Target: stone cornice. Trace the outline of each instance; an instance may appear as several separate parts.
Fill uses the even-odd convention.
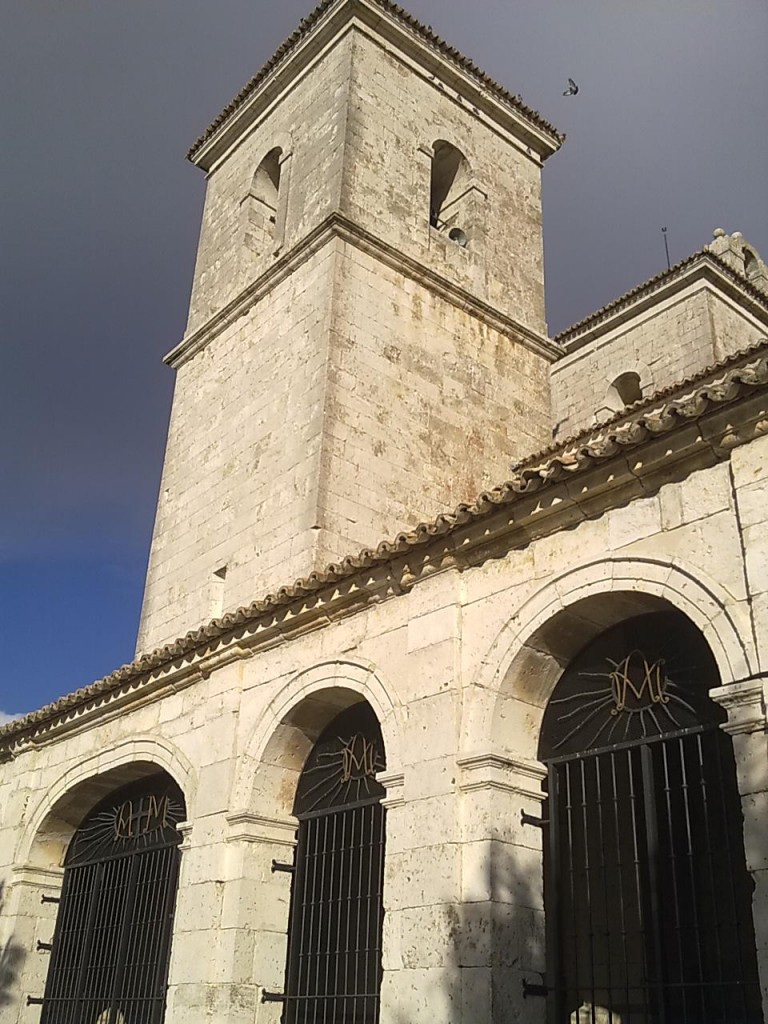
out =
[[[65,869],[53,867],[46,868],[28,864],[13,869],[11,880],[13,886],[21,885],[35,888],[60,889]]]
[[[562,355],[561,348],[545,336],[535,332],[497,310],[468,291],[368,232],[341,214],[337,212],[330,215],[295,246],[202,325],[189,334],[164,357],[166,363],[177,369],[205,347],[224,330],[244,315],[271,290],[324,247],[337,239],[355,247],[426,288],[500,333],[553,361]]]
[[[227,842],[242,841],[252,843],[260,843],[272,845],[295,846],[296,841],[295,834],[298,824],[296,818],[277,818],[267,817],[248,812],[239,812],[226,815],[229,831],[226,837]]]
[[[723,730],[732,735],[740,735],[766,731],[768,724],[766,705],[768,686],[768,677],[761,676],[726,685],[710,691],[710,696],[728,712],[728,721],[721,726]]]
[[[122,668],[103,679],[0,729],[0,757],[7,758],[62,734],[197,681],[213,667],[287,641],[373,603],[394,598],[435,573],[473,566],[529,544],[533,540],[600,514],[607,509],[656,492],[665,483],[724,460],[734,448],[768,432],[768,352],[766,346],[738,356],[686,386],[667,400],[651,400],[601,429],[527,460],[510,481],[447,513],[373,549],[365,549],[208,624]]]
[[[545,798],[540,784],[547,774],[546,768],[540,763],[518,758],[512,758],[489,752],[466,755],[456,759],[461,773],[459,784],[459,789],[464,792],[492,789],[508,792],[530,799],[541,801]]]
[[[222,112],[189,151],[188,159],[208,172],[276,99],[327,48],[354,23],[414,60],[423,71],[454,89],[468,103],[499,123],[544,159],[558,149],[564,138],[540,115],[489,77],[469,60],[390,0],[323,0],[260,71]]]
[[[382,805],[389,809],[405,804],[404,793],[405,774],[401,772],[396,773],[384,771],[377,773],[376,780],[385,787],[386,794],[382,801]]]

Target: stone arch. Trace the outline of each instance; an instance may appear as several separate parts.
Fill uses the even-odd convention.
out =
[[[188,816],[192,818],[197,782],[196,773],[190,761],[168,740],[150,736],[139,736],[131,738],[79,761],[65,772],[48,788],[30,816],[20,841],[16,861],[20,865],[41,868],[60,866],[72,835],[89,810],[110,791],[124,784],[161,770],[166,771],[178,784],[185,796]]]
[[[685,614],[699,629],[712,650],[724,685],[751,676],[751,643],[747,641],[749,621],[738,622],[740,609],[733,606],[725,589],[699,571],[651,559],[619,558],[587,564],[556,577],[524,603],[496,638],[478,673],[474,690],[480,696],[470,714],[465,741],[475,750],[484,745],[535,761],[539,729],[544,708],[565,666],[594,636],[625,618],[670,606]]]
[[[596,410],[595,416],[599,419],[608,414],[618,412],[653,393],[656,386],[653,373],[648,364],[635,358],[612,366],[604,379],[604,392],[601,397],[602,407]]]
[[[271,253],[275,255],[282,245],[285,226],[289,160],[291,156],[291,140],[289,134],[281,133],[271,139],[268,148],[261,152],[259,160],[252,166],[250,179],[244,196],[241,202],[244,218],[244,239],[246,252],[253,258],[259,260]]]
[[[466,248],[481,239],[485,226],[485,216],[484,209],[487,196],[479,186],[471,164],[462,148],[444,137],[435,139],[431,144],[420,147],[421,152],[429,157],[429,223],[432,230],[441,234],[460,248]]]
[[[264,711],[239,763],[232,801],[234,815],[252,813],[282,819],[290,818],[296,784],[309,752],[327,724],[344,709],[363,699],[370,705],[380,724],[387,757],[387,774],[399,772],[401,763],[400,736],[395,703],[390,688],[385,685],[372,663],[342,659],[332,659],[312,666],[296,674],[281,687]]]

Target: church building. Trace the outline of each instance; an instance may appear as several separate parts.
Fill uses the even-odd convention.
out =
[[[208,183],[186,333],[165,359],[177,375],[135,661],[0,730],[0,1020],[14,1024],[765,1024],[768,1012],[768,267],[741,234],[718,229],[703,248],[552,339],[545,318],[540,173],[564,141],[555,127],[390,0],[323,0],[189,151]]]

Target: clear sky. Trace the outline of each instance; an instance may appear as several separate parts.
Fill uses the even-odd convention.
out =
[[[0,232],[0,306],[5,357],[0,384],[0,714],[23,713],[100,677],[132,658],[173,381],[161,358],[183,334],[205,179],[183,159],[187,148],[312,7],[307,0],[24,0],[4,5],[0,38]],[[740,231],[768,256],[768,145],[766,134],[768,6],[759,0],[409,0],[408,9],[569,135],[565,146],[544,168],[544,199],[549,323],[554,333],[666,267],[661,227],[667,225],[673,262],[708,243],[715,226]],[[569,75],[580,85],[578,97],[562,97]]]

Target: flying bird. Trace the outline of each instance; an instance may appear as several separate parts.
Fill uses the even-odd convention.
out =
[[[579,88],[572,78],[568,78],[568,89],[562,94],[565,96],[570,96],[578,94]]]

